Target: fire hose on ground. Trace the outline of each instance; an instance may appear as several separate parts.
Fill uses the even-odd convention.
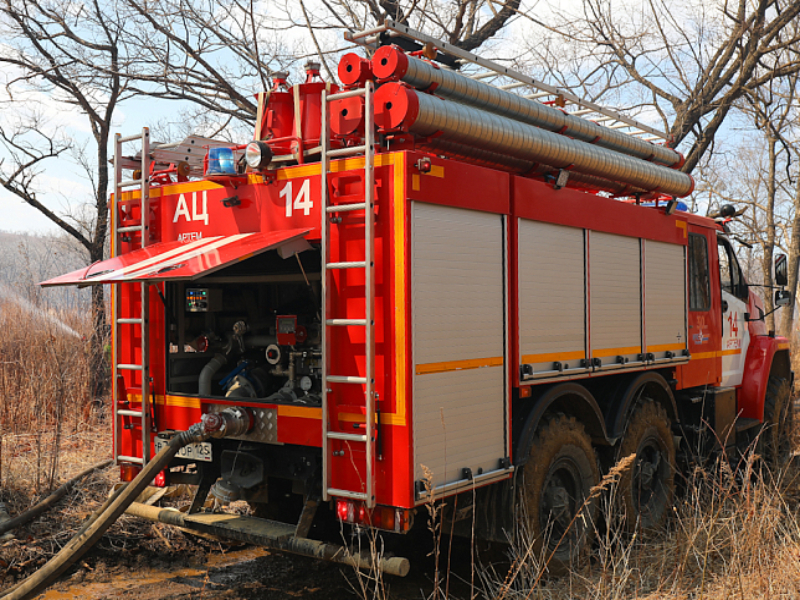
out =
[[[118,490],[95,512],[66,546],[40,569],[25,580],[14,586],[3,596],[3,600],[22,600],[32,597],[54,582],[72,565],[97,543],[102,536],[136,499],[153,480],[159,472],[165,468],[181,448],[189,444],[203,441],[211,437],[222,437],[238,434],[243,426],[241,414],[231,409],[212,415],[205,415],[202,421],[175,435],[165,447],[147,464],[133,481]]]
[[[184,446],[214,438],[240,436],[253,428],[253,416],[248,410],[240,408],[228,408],[221,412],[205,414],[200,422],[193,425],[185,431],[175,434],[169,442],[142,470],[133,481],[114,492],[88,520],[64,548],[41,568],[25,580],[7,590],[1,600],[24,600],[32,597],[54,582],[71,566],[95,545],[103,535],[123,513],[128,512],[140,517],[181,527],[198,526],[196,522],[188,523],[189,519],[179,512],[151,507],[135,503],[140,494],[148,487],[159,472],[163,470]],[[236,515],[211,515],[199,520],[200,529],[212,534],[220,532],[226,537],[256,544],[263,543],[280,550],[362,568],[376,568],[388,574],[404,576],[409,572],[409,560],[398,557],[377,557],[378,564],[373,564],[373,558],[347,552],[342,547],[319,541],[287,535],[271,537],[240,527],[224,527],[225,517],[237,521],[242,519]],[[280,524],[258,519],[252,521],[263,521],[268,530]]]
[[[105,468],[114,461],[108,460],[91,467],[83,471],[62,485],[46,498],[26,511],[14,517],[4,521],[0,522],[0,536],[1,536],[18,528],[39,516],[51,508],[68,493],[75,484],[92,473]]]

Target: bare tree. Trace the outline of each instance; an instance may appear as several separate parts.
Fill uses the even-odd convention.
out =
[[[792,295],[793,301],[782,316],[781,325],[781,334],[792,340],[795,317],[794,314],[797,303],[798,281],[798,273],[800,269],[800,174],[796,174],[794,180],[791,198],[791,209],[790,232],[788,238],[788,289]],[[797,148],[793,146],[794,161],[800,161],[800,153]]]
[[[800,253],[800,227],[798,185],[799,148],[796,143],[798,115],[796,106],[798,75],[794,74],[748,94],[741,108],[743,114],[751,118],[754,128],[750,134],[742,137],[734,147],[698,168],[698,189],[708,196],[710,207],[726,203],[748,207],[743,216],[729,225],[734,238],[750,246],[743,256],[745,269],[752,266],[747,279],[755,285],[764,284],[763,295],[767,312],[773,311],[773,261],[776,250],[788,251],[791,266],[789,288],[794,293],[797,286],[797,264]],[[767,317],[767,327],[774,331],[779,321],[781,331],[787,335],[791,332],[793,315],[791,308]]]
[[[125,24],[124,44],[132,58],[125,75],[135,80],[136,92],[160,99],[182,101],[195,108],[188,116],[191,121],[216,115],[219,130],[234,121],[254,124],[257,108],[253,93],[269,88],[269,79],[274,69],[278,70],[296,61],[290,49],[282,47],[279,41],[283,28],[273,16],[261,13],[252,0],[236,0],[220,3],[215,0],[121,0],[121,9],[116,18]]]
[[[782,163],[788,167],[791,163],[787,135],[794,111],[795,89],[798,79],[797,74],[793,74],[782,80],[774,80],[746,95],[747,111],[752,117],[756,126],[762,133],[766,142],[767,158],[766,170],[762,172],[765,188],[765,193],[759,204],[764,213],[763,227],[753,231],[754,237],[759,240],[761,246],[762,278],[764,285],[768,286],[764,295],[766,311],[771,313],[774,307],[771,288],[774,284],[772,267],[776,244],[779,240],[779,217],[776,213],[779,189],[781,185],[779,170]],[[769,314],[767,324],[770,330],[775,330],[775,314]],[[754,203],[754,209],[760,206]]]
[[[496,36],[515,17],[522,14],[521,0],[406,0],[322,0],[328,12],[330,26],[340,25],[344,29],[365,29],[384,22],[386,18],[429,32],[433,35],[467,51],[475,50]]]
[[[56,105],[78,109],[89,122],[93,143],[93,157],[83,163],[90,168],[89,177],[93,192],[87,203],[92,206],[91,222],[83,225],[65,215],[59,215],[42,203],[36,192],[37,170],[49,161],[63,157],[68,144],[54,140],[53,132],[47,131],[39,118],[22,124],[14,131],[4,131],[1,140],[11,157],[0,175],[3,186],[77,240],[85,249],[91,262],[102,260],[108,227],[109,161],[108,150],[113,117],[119,104],[129,93],[121,76],[120,25],[108,17],[108,7],[97,0],[87,3],[70,0],[1,0],[0,5],[0,27],[6,46],[0,56],[0,64],[9,75],[4,83],[11,101],[5,108],[13,111],[25,105],[13,99],[32,91],[43,93]],[[95,393],[101,393],[104,383],[103,337],[105,330],[105,311],[102,286],[93,286],[93,318],[92,359]]]
[[[595,79],[603,82],[605,93],[622,90],[659,114],[671,136],[673,148],[690,138],[691,143],[683,170],[690,173],[712,146],[717,133],[738,101],[771,81],[800,72],[800,56],[796,50],[800,35],[796,24],[800,10],[800,0],[729,1],[676,3],[663,0],[649,0],[636,9],[627,8],[612,0],[584,0],[580,16],[562,14],[549,30],[558,38],[581,49],[584,74],[592,73]]]
[[[322,0],[324,10],[311,11],[305,0],[269,5],[269,11],[261,11],[252,0],[233,0],[223,3],[212,0],[121,0],[126,11],[117,18],[126,21],[124,43],[136,57],[126,75],[137,80],[136,91],[157,98],[189,102],[196,110],[188,119],[207,118],[209,113],[217,115],[219,129],[235,121],[252,125],[258,110],[252,94],[270,88],[270,78],[275,71],[282,71],[311,59],[321,62],[329,81],[335,81],[335,56],[352,45],[345,43],[340,33],[373,26],[389,17],[425,30],[464,49],[473,50],[494,37],[520,12],[521,0],[407,0]],[[311,42],[286,42],[286,32],[294,32]]]

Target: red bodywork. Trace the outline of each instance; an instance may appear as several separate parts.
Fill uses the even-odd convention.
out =
[[[686,246],[689,234],[702,235],[713,250],[721,227],[712,220],[680,212],[668,216],[663,208],[645,208],[575,189],[557,189],[542,177],[531,178],[416,151],[378,152],[375,162],[375,275],[376,389],[380,414],[381,459],[376,462],[376,503],[409,509],[420,503],[415,493],[413,443],[413,377],[416,364],[412,349],[410,203],[416,201],[505,215],[506,219],[508,374],[508,432],[512,432],[511,400],[519,395],[519,353],[517,291],[519,218]],[[150,190],[151,232],[146,249],[135,233],[122,243],[120,256],[53,280],[47,284],[125,282],[113,291],[121,307],[120,318],[132,318],[140,313],[138,281],[190,280],[300,239],[312,245],[320,244],[320,163],[284,167],[274,172],[156,186]],[[168,394],[166,388],[167,348],[165,310],[158,284],[150,287],[150,360],[153,431],[182,430],[197,422],[212,404],[276,409],[279,444],[321,447],[322,411],[319,407]],[[719,384],[721,373],[721,318],[717,250],[710,252],[711,302],[707,311],[687,311],[691,361],[669,367],[676,390]],[[326,84],[306,82],[299,101],[304,131],[297,131],[292,92],[275,90],[262,113],[259,128],[276,138],[276,150],[294,153],[319,143],[319,94]],[[765,386],[775,353],[787,349],[787,340],[768,336],[761,322],[751,322],[746,372],[738,398],[743,417],[762,419]],[[333,160],[327,181],[332,204],[357,201],[363,197],[364,158]],[[337,293],[329,312],[343,319],[360,319],[364,313],[364,273],[342,270],[331,274]],[[333,383],[328,414],[341,430],[357,430],[366,417],[359,388]],[[348,326],[329,359],[331,373],[365,373],[364,329]],[[330,487],[357,490],[362,479],[363,451],[356,450],[346,457],[336,455],[343,442],[331,442]],[[353,227],[331,229],[330,262],[363,260],[363,230]],[[135,409],[141,406],[141,375],[127,370],[115,382],[114,397],[122,408]],[[121,325],[119,339],[112,340],[120,363],[140,363],[138,331],[133,325]],[[141,438],[133,418],[121,417],[119,454],[142,457]],[[125,193],[115,205],[123,227],[138,219],[139,193]],[[369,77],[364,62],[349,58],[354,83]],[[513,457],[513,440],[508,435],[508,456]],[[342,218],[364,218],[344,214]]]

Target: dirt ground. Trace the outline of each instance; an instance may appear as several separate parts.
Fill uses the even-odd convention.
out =
[[[378,587],[364,575],[359,576],[349,567],[247,545],[226,545],[197,539],[164,525],[145,523],[125,544],[113,534],[105,538],[56,584],[38,598],[44,600],[124,598],[132,600],[225,599],[238,600],[263,599],[288,600],[298,598],[312,600],[329,600],[358,598],[421,599],[430,596],[434,576],[433,559],[427,556],[427,544],[423,543],[417,548],[406,541],[402,544],[411,556],[412,570],[407,578],[385,576]],[[469,551],[466,543],[456,542],[452,559],[463,566],[454,570],[451,586],[457,597],[469,598]],[[7,577],[0,589],[9,587],[18,577]],[[25,565],[24,574],[31,572],[33,565]],[[9,545],[0,545],[0,556]]]
[[[270,598],[281,599],[302,598],[327,600],[342,598],[423,598],[430,594],[434,577],[433,559],[427,556],[432,547],[430,532],[424,531],[413,540],[405,539],[392,549],[396,555],[410,557],[412,572],[407,578],[386,577],[378,594],[374,592],[375,584],[356,576],[353,568],[251,546],[223,544],[202,539],[163,524],[157,524],[124,515],[90,552],[41,598],[121,598],[141,600],[171,598]],[[44,435],[0,436],[0,502],[4,502],[12,516],[19,514],[43,498],[53,489],[81,470],[106,458],[111,443],[101,428],[88,428],[56,440]],[[38,569],[65,544],[106,497],[113,485],[119,481],[119,469],[111,467],[94,473],[80,482],[54,509],[15,532],[15,540],[0,540],[0,594]],[[57,457],[59,474],[49,486],[45,475]],[[190,495],[173,499],[161,498],[160,504],[182,505],[190,502]],[[463,543],[465,560],[469,564],[468,545]],[[457,549],[453,559],[462,561]],[[341,542],[341,537],[327,541]],[[460,597],[469,597],[469,590]]]
[[[358,598],[408,599],[429,597],[436,577],[430,533],[421,529],[408,538],[391,535],[386,541],[388,550],[411,561],[411,573],[405,578],[386,576],[378,584],[349,566],[329,563],[259,547],[205,540],[167,525],[154,523],[126,515],[113,525],[94,549],[81,559],[60,581],[39,597],[44,600],[123,598],[133,600],[226,598],[247,600],[257,598],[327,600]],[[73,497],[68,497],[60,508],[18,530],[16,539],[0,543],[0,593],[34,572],[68,540],[89,512],[88,507],[76,514]],[[470,552],[467,540],[456,540],[450,551],[454,566],[451,588],[456,597],[469,598]],[[187,499],[161,499],[160,503],[179,504]],[[105,481],[105,474],[99,474],[88,488]]]

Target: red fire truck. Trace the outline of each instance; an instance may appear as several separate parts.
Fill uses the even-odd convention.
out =
[[[234,436],[186,446],[155,483],[192,483],[199,487],[184,524],[202,529],[215,518],[201,510],[209,494],[222,503],[245,499],[260,517],[217,520],[214,532],[308,553],[312,523],[326,519],[397,532],[408,532],[424,503],[458,495],[457,510],[445,514],[446,527],[501,541],[523,520],[561,562],[571,559],[590,539],[591,519],[573,519],[578,512],[595,515],[588,493],[617,458],[637,453],[618,490],[631,528],[657,526],[669,515],[678,460],[701,447],[747,445],[769,424],[762,438],[779,444],[789,412],[789,342],[765,328],[763,304],[745,280],[725,228],[731,206],[717,220],[685,212],[677,199],[692,193],[693,179],[679,170],[684,158],[648,126],[388,20],[379,28],[348,37],[368,48],[369,59],[350,53],[339,62],[340,86],[320,80],[318,65],[309,65],[306,82],[291,86],[277,73],[272,91],[259,94],[254,140],[237,146],[192,136],[180,144],[156,144],[143,134],[116,140],[111,258],[44,284],[112,285],[114,453],[124,480],[130,480],[170,437],[211,413],[227,411],[243,424]],[[775,281],[785,285],[786,257],[778,256]],[[129,142],[142,143],[137,155],[122,152]],[[777,291],[776,305],[789,304],[788,292]]]

